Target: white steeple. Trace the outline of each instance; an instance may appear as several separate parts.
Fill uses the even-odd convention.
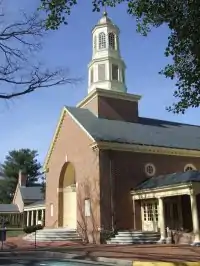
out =
[[[92,59],[88,66],[88,94],[92,91],[97,88],[113,91],[125,92],[127,91],[125,83],[125,70],[126,66],[120,54],[119,35],[119,29],[111,20],[107,15],[107,12],[104,12],[102,17],[92,31],[92,38],[93,46]]]

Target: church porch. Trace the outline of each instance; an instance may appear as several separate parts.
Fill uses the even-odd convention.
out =
[[[179,173],[152,178],[147,180],[141,184],[133,191],[131,193],[133,201],[134,224],[136,224],[135,218],[137,215],[135,212],[135,205],[140,201],[141,213],[140,217],[143,231],[153,231],[160,232],[161,237],[159,242],[164,242],[168,240],[169,234],[170,231],[181,232],[192,232],[192,242],[195,244],[200,242],[199,210],[200,208],[200,172],[196,171],[189,171],[191,172]]]
[[[24,207],[24,210],[23,215],[24,213],[23,222],[24,226],[31,226],[39,224],[44,225],[45,225],[45,203],[42,201],[38,201],[38,202],[28,205]]]

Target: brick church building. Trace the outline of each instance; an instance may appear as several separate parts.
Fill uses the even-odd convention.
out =
[[[119,29],[104,12],[102,17],[92,31],[92,58],[88,68],[88,95],[75,107],[64,106],[44,165],[46,173],[46,227],[52,228],[63,227],[77,229],[84,238],[86,234],[90,241],[94,240],[99,241],[101,232],[108,230],[130,230],[159,231],[163,241],[166,237],[166,228],[186,230],[193,233],[193,242],[199,242],[200,184],[200,139],[200,127],[191,125],[140,117],[138,107],[141,96],[128,93],[126,86],[125,71],[126,67],[120,53]]]

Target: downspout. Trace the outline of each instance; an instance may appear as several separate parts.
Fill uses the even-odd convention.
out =
[[[111,212],[111,221],[112,231],[116,230],[115,229],[115,219],[114,210],[115,212],[114,203],[114,190],[113,173],[113,162],[112,153],[113,152],[109,151],[109,172],[110,188],[110,196]]]

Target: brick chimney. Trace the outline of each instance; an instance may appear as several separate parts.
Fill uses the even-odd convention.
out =
[[[19,172],[18,183],[20,187],[26,187],[27,176],[25,172],[21,170],[19,170]]]

